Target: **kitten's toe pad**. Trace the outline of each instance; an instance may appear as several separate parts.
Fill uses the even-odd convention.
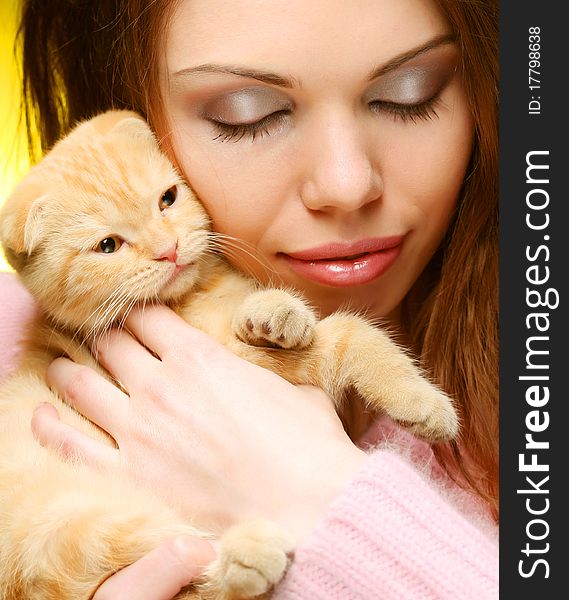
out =
[[[440,397],[430,402],[431,406],[431,411],[424,419],[407,425],[413,433],[430,442],[449,441],[457,436],[459,429],[459,423],[457,414],[450,399],[441,393]]]
[[[386,410],[390,416],[416,435],[430,442],[445,441],[455,438],[459,430],[459,422],[457,414],[451,399],[434,386],[425,381],[420,386],[415,382],[406,389],[402,388],[396,399],[390,403]]]
[[[271,346],[288,349],[301,349],[310,344],[313,338],[316,318],[312,310],[300,299],[283,290],[271,289],[254,293],[247,297],[238,310],[233,320],[233,329],[237,337],[249,344],[257,346]]]
[[[222,539],[217,568],[218,572],[214,577],[221,581],[224,590],[228,597],[238,599],[253,598],[269,591],[281,580],[289,563],[289,556],[293,549],[293,542],[272,524],[263,520],[235,527],[228,531]]]

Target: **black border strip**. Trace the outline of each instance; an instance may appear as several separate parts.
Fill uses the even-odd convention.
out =
[[[561,15],[562,2],[529,2],[525,0],[510,0],[501,3],[500,82],[500,221],[501,236],[500,285],[501,311],[500,315],[501,347],[500,358],[501,444],[500,598],[521,600],[539,598],[543,599],[567,597],[569,565],[565,565],[569,551],[564,535],[569,519],[569,429],[567,421],[567,406],[569,402],[569,381],[567,312],[569,269],[569,219],[563,210],[568,194],[564,184],[569,172],[569,154],[565,148],[569,99],[565,88],[568,27]],[[532,64],[538,73],[528,72]],[[526,467],[520,468],[520,454]],[[529,75],[533,75],[537,81],[529,82]]]

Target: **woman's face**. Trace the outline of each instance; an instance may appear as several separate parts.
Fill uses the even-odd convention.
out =
[[[166,116],[176,161],[209,212],[216,231],[239,238],[262,262],[254,261],[244,251],[235,255],[234,264],[262,279],[296,287],[325,314],[340,307],[366,311],[369,315],[396,318],[400,303],[437,249],[452,217],[471,153],[473,125],[458,70],[459,56],[449,25],[432,0],[181,0],[167,28],[161,73]]]

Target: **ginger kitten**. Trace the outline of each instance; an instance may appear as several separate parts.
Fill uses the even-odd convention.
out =
[[[28,347],[19,370],[0,385],[0,597],[4,600],[88,600],[102,581],[170,537],[183,533],[210,537],[203,523],[186,521],[162,499],[129,483],[119,472],[95,473],[77,462],[67,461],[35,442],[29,426],[33,410],[41,401],[54,404],[64,420],[92,436],[113,445],[111,438],[66,405],[46,386],[45,370],[54,357],[65,355],[102,372],[86,347],[113,326],[120,325],[134,304],[159,303],[168,305],[191,324],[206,331],[243,358],[275,371],[293,383],[311,383],[326,390],[341,412],[343,396],[353,388],[373,413],[385,412],[417,434],[431,441],[454,438],[459,425],[451,400],[425,378],[411,360],[384,332],[355,315],[341,311],[320,321],[300,296],[279,288],[266,288],[230,267],[219,251],[219,241],[201,204],[160,149],[149,127],[136,113],[112,110],[81,124],[59,142],[16,188],[1,212],[0,233],[6,256],[38,303],[42,314],[30,329]],[[178,597],[205,600],[234,600],[264,595],[281,579],[294,549],[294,541],[270,523],[259,521],[235,526],[222,536],[218,559],[212,564],[202,584],[183,590]]]

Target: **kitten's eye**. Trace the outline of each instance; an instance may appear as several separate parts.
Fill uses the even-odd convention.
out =
[[[159,203],[159,207],[161,211],[170,207],[174,204],[177,196],[177,186],[173,186],[166,191],[162,195]]]
[[[108,254],[116,252],[121,246],[123,242],[119,237],[116,236],[112,237],[108,237],[102,240],[97,246],[95,250],[97,252],[104,253]]]

